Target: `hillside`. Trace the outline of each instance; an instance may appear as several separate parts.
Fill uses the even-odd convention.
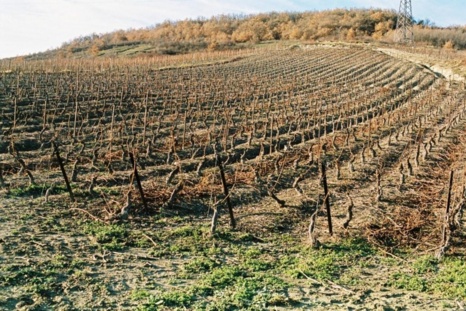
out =
[[[93,34],[76,38],[65,43],[58,49],[32,55],[27,58],[39,59],[59,57],[64,58],[75,58],[103,56],[167,55],[180,54],[203,50],[214,50],[237,49],[251,46],[266,41],[288,41],[292,40],[305,42],[328,41],[366,42],[371,41],[391,42],[397,19],[396,12],[391,10],[369,9],[335,9],[335,10],[294,13],[279,13],[275,12],[252,15],[220,15],[208,19],[200,18],[195,20],[169,21],[146,28],[138,29],[121,30],[104,34]],[[416,40],[437,47],[446,47],[462,49],[466,48],[466,28],[457,27],[449,28],[437,28],[430,21],[416,21],[415,36]]]
[[[299,45],[293,48],[222,51],[149,58],[96,58],[12,63],[0,62],[0,102],[2,109],[0,153],[0,309],[5,310],[310,310],[453,310],[466,300],[464,197],[465,182],[466,115],[464,82],[448,80],[424,66],[404,59],[413,56],[409,51],[373,49],[365,46],[342,44]],[[323,187],[324,174],[328,189]]]
[[[414,47],[391,44],[395,13],[375,10],[336,10],[325,12],[263,14],[166,23],[154,27],[79,38],[56,50],[0,62],[0,310],[233,310],[463,310],[466,303],[466,222],[466,53],[453,37],[462,35],[461,29],[439,29],[421,21],[416,28],[418,39],[422,33],[440,48],[419,44]]]

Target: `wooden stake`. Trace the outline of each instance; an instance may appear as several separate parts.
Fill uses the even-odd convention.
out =
[[[326,170],[326,166],[325,161],[322,161],[321,164],[322,183],[324,188],[325,203],[327,215],[329,234],[333,236],[333,229],[332,225],[331,212],[329,196],[327,181]]]
[[[451,195],[453,184],[454,171],[453,170],[450,172],[449,185],[447,201],[446,211],[446,215],[449,215],[451,202]]]
[[[228,186],[227,185],[223,166],[220,158],[217,154],[216,157],[216,162],[218,167],[219,167],[222,184],[223,188],[223,192],[225,196],[229,212],[230,218],[230,225],[232,228],[236,228],[236,222],[234,217],[233,210],[229,194]]]
[[[130,161],[133,166],[133,172],[136,179],[142,202],[143,202],[144,207],[147,211],[148,207],[147,202],[145,198],[139,175],[138,172],[136,162],[135,162],[133,153],[129,153],[130,159]]]
[[[440,258],[444,255],[449,246],[450,237],[451,233],[450,224],[450,216],[451,195],[453,184],[454,171],[453,170],[450,172],[449,185],[448,194],[447,198],[447,202],[445,212],[445,217],[443,226],[442,231],[442,243],[438,252],[437,253],[437,257]]]
[[[59,165],[66,184],[68,192],[69,192],[70,198],[72,202],[75,202],[75,200],[67,175],[64,167],[63,162],[60,156],[58,147],[55,142],[52,142]]]
[[[0,188],[6,187],[5,186],[5,185],[3,177],[3,165],[4,164],[0,163]]]

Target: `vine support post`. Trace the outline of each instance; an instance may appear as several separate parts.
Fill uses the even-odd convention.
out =
[[[331,211],[329,195],[327,180],[326,171],[326,165],[325,160],[321,160],[321,178],[324,190],[324,200],[326,208],[327,217],[329,233],[331,235],[333,235],[333,229],[332,224]]]
[[[227,204],[230,217],[230,225],[233,229],[236,228],[236,220],[235,220],[232,206],[229,194],[229,192],[225,176],[223,165],[220,158],[218,154],[216,156],[216,163],[219,168],[220,172],[221,182],[222,180],[223,191]]]
[[[438,252],[437,253],[437,257],[440,258],[444,255],[449,246],[450,237],[451,233],[450,222],[450,211],[451,199],[451,195],[453,184],[454,170],[450,171],[449,184],[448,192],[447,201],[445,212],[443,228],[442,229],[442,240],[440,248]]]
[[[66,184],[67,189],[69,193],[71,201],[75,203],[75,199],[73,194],[72,189],[70,185],[69,180],[66,173],[61,156],[60,155],[58,147],[56,143],[54,142],[52,142],[57,159],[59,165]]]
[[[137,182],[138,189],[145,209],[147,212],[148,208],[147,201],[146,201],[141,183],[139,175],[137,168],[136,161],[135,161],[133,153],[129,153],[130,159],[130,161],[133,167],[133,173],[135,178]]]

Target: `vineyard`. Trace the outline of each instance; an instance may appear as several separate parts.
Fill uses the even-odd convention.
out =
[[[450,80],[424,66],[399,59],[369,48],[353,47],[308,46],[302,47],[215,52],[153,58],[56,60],[32,61],[22,63],[0,62],[0,106],[1,110],[0,183],[5,200],[29,200],[42,209],[52,207],[66,213],[67,217],[114,227],[129,223],[142,230],[151,243],[158,244],[151,232],[166,230],[163,221],[145,225],[150,219],[167,217],[173,227],[173,218],[199,222],[211,236],[229,227],[260,242],[272,234],[291,234],[299,243],[318,248],[339,238],[362,238],[374,247],[389,253],[398,248],[411,248],[442,257],[463,250],[462,238],[464,234],[462,218],[466,195],[464,146],[466,142],[466,94],[464,82]]]

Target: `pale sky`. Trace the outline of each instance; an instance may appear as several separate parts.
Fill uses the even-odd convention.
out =
[[[340,8],[385,8],[398,10],[399,0],[239,0],[82,0],[0,0],[0,58],[29,54],[59,47],[62,43],[83,35],[88,35],[92,33],[104,33],[120,29],[141,28],[154,25],[167,20],[180,20],[188,18],[207,17],[222,14],[244,14],[275,11],[291,11],[296,12]],[[466,0],[412,0],[413,6],[413,15],[415,19],[429,19],[440,26],[459,25],[466,25]]]

